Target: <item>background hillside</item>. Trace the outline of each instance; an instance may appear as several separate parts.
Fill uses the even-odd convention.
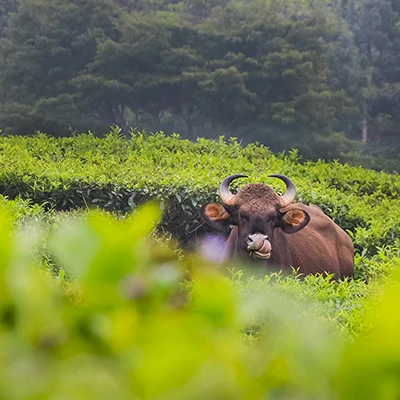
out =
[[[245,144],[257,141],[276,151],[297,148],[306,159],[336,158],[378,169],[398,170],[397,156],[399,145],[400,6],[395,0],[344,0],[282,1],[190,0],[183,2],[158,0],[150,1],[122,0],[0,0],[0,127],[3,133],[27,134],[39,130],[58,136],[91,129],[95,134],[104,133],[115,123],[127,133],[130,126],[153,131],[177,132],[193,141],[198,137],[216,138],[222,134],[236,137]]]

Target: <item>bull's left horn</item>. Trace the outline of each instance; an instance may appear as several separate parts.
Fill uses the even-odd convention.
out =
[[[288,177],[281,175],[277,174],[273,174],[271,175],[267,175],[270,177],[274,177],[282,180],[286,185],[286,190],[285,194],[281,196],[281,202],[283,207],[287,206],[288,205],[293,202],[294,199],[296,194],[296,189],[294,184]]]
[[[247,176],[242,174],[235,174],[224,179],[220,186],[219,193],[221,200],[227,205],[234,205],[235,201],[235,195],[232,194],[229,189],[229,186],[232,181],[238,178],[247,178]]]

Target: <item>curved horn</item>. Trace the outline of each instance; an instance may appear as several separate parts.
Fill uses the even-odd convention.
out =
[[[294,200],[296,193],[296,189],[294,183],[287,177],[283,175],[275,174],[271,174],[273,175],[267,175],[270,177],[274,177],[282,180],[286,185],[286,190],[285,194],[281,196],[281,202],[283,207],[284,207],[290,204]]]
[[[224,179],[220,186],[219,190],[219,194],[222,201],[227,205],[234,205],[235,197],[230,191],[229,188],[230,183],[234,180],[241,177],[246,178],[247,178],[247,176],[242,174],[235,174]]]

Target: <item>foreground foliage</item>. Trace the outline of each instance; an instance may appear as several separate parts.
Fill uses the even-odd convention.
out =
[[[35,220],[27,217],[21,225],[12,210],[22,206],[20,201],[0,205],[0,339],[1,397],[14,400],[38,398],[111,399],[201,399],[330,398],[355,399],[396,398],[400,393],[400,372],[396,366],[400,351],[398,336],[400,328],[397,310],[400,304],[399,275],[397,269],[390,282],[367,284],[359,281],[331,282],[329,278],[311,277],[303,281],[293,277],[282,278],[276,275],[246,279],[240,271],[231,270],[231,277],[222,276],[212,265],[194,255],[183,255],[173,246],[150,237],[161,216],[160,208],[150,203],[124,219],[116,219],[107,213],[92,211],[80,216],[67,216],[49,231],[37,211]],[[60,267],[56,277],[44,268],[41,250],[45,246]],[[73,277],[73,282],[65,279],[66,274]]]

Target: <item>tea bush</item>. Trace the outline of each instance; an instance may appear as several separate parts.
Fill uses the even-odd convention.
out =
[[[67,138],[53,138],[40,133],[33,137],[5,136],[0,137],[0,193],[11,199],[19,198],[53,211],[99,208],[123,214],[152,199],[160,202],[163,212],[160,230],[171,233],[184,244],[192,244],[196,238],[209,230],[201,220],[199,212],[201,205],[215,200],[220,182],[228,175],[238,172],[248,174],[249,179],[236,182],[236,188],[247,182],[264,182],[273,186],[280,192],[284,189],[282,182],[267,177],[271,173],[287,174],[297,186],[297,200],[318,205],[342,227],[351,234],[357,250],[357,276],[368,279],[389,270],[392,263],[383,262],[379,268],[370,268],[370,259],[398,257],[400,225],[400,179],[398,175],[391,175],[333,162],[301,162],[295,150],[285,154],[274,155],[265,146],[254,144],[243,147],[234,139],[214,141],[199,138],[196,143],[180,139],[179,135],[166,136],[161,132],[150,134],[133,131],[130,139],[123,138],[118,128],[114,129],[103,138],[98,138],[89,133]]]
[[[371,399],[400,397],[399,343],[399,273],[400,255],[398,239],[399,197],[399,177],[338,163],[310,162],[301,163],[296,152],[274,155],[264,146],[252,145],[242,148],[235,140],[214,142],[200,139],[195,143],[160,134],[134,133],[128,141],[115,131],[100,140],[89,134],[70,138],[54,139],[42,134],[32,137],[0,137],[0,189],[5,197],[0,197],[0,362],[1,371],[0,396],[9,399],[55,398],[98,399],[175,399],[356,398]],[[330,277],[269,274],[232,264],[226,274],[198,255],[184,253],[165,231],[172,232],[179,240],[201,232],[198,210],[202,204],[215,200],[220,180],[235,172],[249,173],[250,181],[263,181],[283,191],[283,184],[267,177],[268,173],[282,173],[291,177],[298,188],[297,200],[318,205],[351,234],[357,248],[356,265],[358,279],[333,282]],[[148,202],[141,210],[136,208],[150,199],[158,200],[162,208]]]

